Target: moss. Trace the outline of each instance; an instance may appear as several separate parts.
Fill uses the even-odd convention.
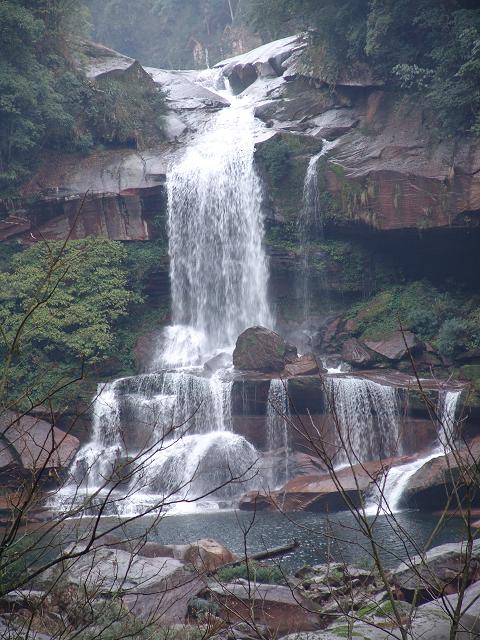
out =
[[[354,306],[349,313],[349,317],[356,320],[359,335],[364,339],[382,339],[394,331],[399,329],[399,324],[408,329],[413,328],[413,322],[412,317],[418,316],[419,310],[429,309],[438,326],[460,305],[460,301],[453,293],[440,291],[424,280],[404,285],[393,286],[384,290],[366,302]],[[423,338],[430,337],[419,335]]]
[[[269,184],[269,191],[276,211],[287,221],[297,220],[299,209],[302,205],[303,195],[303,186],[309,158],[319,152],[322,148],[322,142],[309,137],[290,133],[278,133],[268,140],[258,145],[256,153],[256,158]]]
[[[244,563],[234,567],[227,567],[219,570],[216,575],[219,580],[223,582],[229,582],[235,579],[241,578],[249,580],[253,582],[268,584],[287,584],[284,575],[280,568],[274,565],[268,565],[257,562],[249,562],[248,565]]]

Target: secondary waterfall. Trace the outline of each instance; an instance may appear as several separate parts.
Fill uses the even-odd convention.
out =
[[[266,422],[267,434],[267,450],[270,455],[268,478],[271,490],[282,486],[288,481],[290,474],[290,439],[288,417],[290,415],[289,404],[289,400],[287,390],[287,382],[280,379],[273,379],[270,383],[267,405],[267,418]]]
[[[385,458],[401,454],[401,448],[398,419],[399,415],[396,388],[379,384],[368,379],[347,376],[345,377],[333,377],[326,379],[327,400],[335,423],[338,452],[334,460],[336,468],[374,459]]]
[[[437,404],[438,428],[438,440],[430,453],[404,465],[399,465],[389,469],[383,479],[380,479],[371,496],[366,508],[367,515],[375,515],[379,513],[396,513],[401,510],[403,495],[415,473],[430,461],[446,454],[451,450],[451,444],[455,436],[455,419],[458,403],[462,393],[461,389],[454,391],[440,391]]]
[[[303,201],[298,222],[298,232],[301,254],[300,291],[304,322],[308,322],[311,311],[311,290],[310,273],[311,263],[309,252],[309,242],[313,239],[323,238],[323,222],[321,206],[321,196],[318,179],[318,162],[328,151],[332,147],[332,143],[322,139],[322,150],[310,159],[305,176],[303,191]]]

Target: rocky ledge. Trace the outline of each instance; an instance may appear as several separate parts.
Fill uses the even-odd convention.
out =
[[[0,599],[0,627],[6,637],[48,639],[56,637],[60,624],[68,624],[69,628],[101,634],[103,629],[115,630],[121,619],[122,630],[138,625],[149,625],[149,630],[175,626],[177,633],[207,628],[215,640],[246,640],[271,637],[306,638],[329,640],[344,636],[345,629],[350,629],[353,636],[379,640],[401,637],[400,628],[408,628],[412,638],[446,640],[450,638],[451,614],[462,597],[458,618],[463,629],[473,638],[480,632],[479,581],[480,552],[477,540],[468,552],[466,543],[447,544],[433,548],[420,556],[412,555],[408,560],[389,570],[375,566],[362,567],[342,562],[304,566],[292,576],[272,564],[236,561],[238,577],[234,577],[225,561],[234,554],[214,540],[202,540],[187,546],[196,559],[199,550],[210,549],[215,561],[214,569],[210,570],[191,562],[187,554],[178,559],[168,552],[170,547],[133,539],[122,541],[100,537],[89,551],[78,545],[64,551],[82,554],[42,573],[21,590],[11,592]],[[87,605],[79,622],[71,603]]]

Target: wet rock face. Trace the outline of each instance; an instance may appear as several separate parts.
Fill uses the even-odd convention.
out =
[[[319,617],[312,608],[312,603],[299,593],[294,593],[290,587],[269,584],[249,583],[245,580],[238,580],[234,583],[213,585],[209,588],[213,598],[220,606],[219,616],[229,623],[234,624],[239,621],[250,620],[252,616],[252,608],[255,621],[280,634],[291,633],[295,631],[305,631],[320,628],[320,621]]]
[[[251,327],[245,331],[238,337],[235,349],[233,355],[233,363],[236,369],[247,371],[272,372],[280,372],[284,370],[286,365],[293,362],[297,359],[297,352],[296,348],[289,344],[278,334],[264,327]]]

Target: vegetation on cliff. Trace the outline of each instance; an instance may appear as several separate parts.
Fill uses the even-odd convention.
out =
[[[62,386],[82,376],[82,366],[98,365],[108,358],[118,345],[113,324],[126,315],[130,306],[143,300],[138,293],[133,291],[129,281],[127,251],[120,243],[98,238],[90,238],[85,240],[70,241],[65,248],[62,242],[40,243],[15,255],[8,268],[0,274],[0,296],[3,301],[0,317],[3,338],[0,355],[5,364],[4,375],[8,385],[7,395],[12,399],[20,400],[20,405],[46,397]],[[55,393],[55,401],[61,399],[65,394]],[[24,398],[16,397],[20,388]]]
[[[374,0],[370,3],[365,0],[248,0],[247,14],[251,24],[267,38],[289,35],[295,30],[310,28],[313,47],[311,58],[312,65],[321,67],[323,74],[334,84],[342,70],[354,64],[367,63],[385,79],[388,87],[419,97],[435,116],[444,131],[454,134],[470,132],[480,135],[480,10],[477,3],[471,0],[438,1],[434,0]]]
[[[29,174],[40,154],[49,149],[59,149],[69,151],[86,151],[97,143],[141,146],[142,139],[152,138],[152,126],[156,128],[157,138],[160,134],[158,115],[162,110],[163,96],[156,88],[132,84],[128,86],[117,80],[100,83],[89,82],[78,66],[75,56],[76,42],[88,29],[88,13],[82,3],[65,0],[50,1],[2,0],[0,4],[0,119],[0,194],[11,194]]]

